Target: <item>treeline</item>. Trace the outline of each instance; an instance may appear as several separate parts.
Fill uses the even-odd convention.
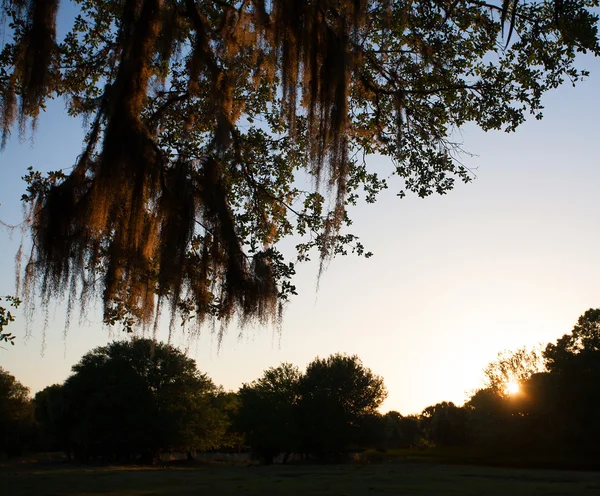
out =
[[[0,453],[15,455],[27,450],[66,452],[69,457],[85,460],[156,462],[161,452],[178,451],[193,457],[197,451],[250,451],[266,464],[281,455],[284,463],[292,454],[317,461],[340,460],[352,453],[370,448],[382,452],[411,447],[450,446],[477,446],[494,451],[511,450],[517,452],[576,453],[580,456],[597,456],[600,437],[600,309],[586,311],[572,331],[539,352],[522,349],[501,355],[485,369],[486,384],[461,407],[446,401],[426,408],[420,415],[404,416],[394,411],[383,414],[377,412],[387,393],[382,379],[364,366],[357,356],[336,355],[313,360],[304,371],[288,363],[267,370],[256,381],[244,385],[236,392],[227,392],[197,370],[195,362],[171,346],[146,339],[118,342],[92,350],[73,367],[73,373],[63,384],[48,387],[30,399],[28,390],[0,368]]]
[[[579,318],[571,333],[566,334],[554,343],[550,343],[540,352],[521,349],[513,353],[500,354],[497,361],[490,364],[485,370],[488,385],[474,393],[464,406],[458,407],[448,403],[441,403],[425,409],[421,417],[421,428],[424,436],[437,445],[472,445],[524,453],[556,453],[565,456],[600,459],[600,309],[590,309]]]
[[[47,387],[30,400],[27,389],[5,372],[0,372],[6,393],[1,396],[0,419],[4,433],[20,434],[1,436],[0,451],[10,455],[21,454],[24,450],[65,451],[68,456],[80,460],[129,461],[156,462],[161,452],[187,452],[191,458],[196,451],[251,451],[267,464],[282,453],[286,459],[292,452],[317,459],[339,459],[349,449],[361,449],[369,444],[369,430],[386,393],[382,378],[365,368],[357,356],[334,355],[311,362],[304,373],[293,365],[285,364],[267,370],[262,377],[249,384],[244,384],[237,393],[224,391],[205,374],[198,372],[195,362],[173,347],[147,339],[115,342],[87,353],[72,369],[73,373],[63,384]]]

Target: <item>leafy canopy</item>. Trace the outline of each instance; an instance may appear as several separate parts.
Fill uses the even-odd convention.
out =
[[[244,432],[246,441],[253,451],[263,458],[268,463],[272,462],[273,458],[281,453],[290,453],[299,450],[301,436],[298,421],[298,404],[300,399],[299,386],[303,374],[297,367],[284,362],[280,366],[267,369],[261,377],[249,384],[245,384],[239,389],[238,396],[240,404],[236,423],[239,429]]]
[[[496,394],[507,395],[507,386],[512,383],[523,384],[535,374],[543,371],[544,367],[541,353],[535,349],[528,350],[525,346],[514,351],[505,351],[498,353],[496,360],[489,363],[484,370],[485,381],[485,389],[489,389]]]
[[[373,373],[369,368],[365,367],[359,357],[355,355],[349,356],[335,353],[326,358],[317,358],[309,363],[299,385],[300,397],[299,405],[304,449],[322,458],[337,456],[350,447],[359,445],[365,429],[387,396],[383,378]]]
[[[366,156],[377,153],[391,158],[401,197],[407,191],[423,196],[450,191],[456,179],[469,181],[470,173],[456,158],[459,149],[452,132],[469,121],[484,129],[515,130],[528,113],[542,117],[542,94],[566,81],[576,82],[587,73],[575,67],[576,52],[600,53],[593,0],[550,1],[410,0],[244,0],[3,0],[6,43],[0,53],[0,118],[4,142],[16,124],[34,123],[48,98],[63,97],[71,116],[84,119],[88,129],[80,156],[46,177],[31,170],[27,176],[33,251],[24,268],[26,290],[40,289],[44,300],[69,293],[69,310],[78,298],[83,310],[94,294],[103,297],[105,322],[132,325],[159,317],[161,303],[167,304],[172,317],[228,320],[237,314],[243,322],[276,320],[283,304],[293,292],[294,260],[278,251],[280,240],[298,234],[297,259],[306,260],[314,248],[322,261],[350,249],[365,255],[362,244],[341,229],[350,223],[347,208],[363,196],[370,203],[388,183],[367,164]],[[59,4],[78,12],[64,37],[56,39],[56,20]]]
[[[566,334],[553,343],[548,344],[544,351],[545,362],[549,371],[557,373],[568,373],[573,368],[579,375],[583,372],[600,372],[600,309],[589,309],[579,317],[577,322],[570,334]]]
[[[21,383],[13,376],[0,367],[0,454],[14,455],[20,453],[27,443],[30,436],[33,423],[33,411],[30,399],[30,393],[29,389]]]
[[[576,447],[578,452],[593,455],[600,439],[600,424],[597,413],[600,409],[599,385],[600,381],[600,309],[588,309],[577,321],[571,332],[546,345],[542,353],[521,348],[513,352],[504,352],[483,371],[486,377],[485,387],[476,391],[465,406],[469,417],[469,430],[470,442],[497,447],[524,448],[541,452],[559,449],[569,451]],[[504,389],[507,381],[519,381],[521,390],[516,394],[505,394]]]
[[[77,456],[90,456],[127,457],[140,453],[152,460],[159,450],[180,449],[210,449],[217,446],[226,426],[216,408],[217,389],[209,377],[197,371],[195,362],[173,347],[147,339],[135,339],[130,342],[117,341],[90,351],[72,368],[73,374],[65,382],[62,388],[73,450]]]

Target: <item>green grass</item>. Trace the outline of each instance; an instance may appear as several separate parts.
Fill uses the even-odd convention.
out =
[[[383,454],[383,459],[390,461],[410,461],[434,463],[471,465],[494,466],[502,466],[514,468],[589,470],[600,471],[600,459],[597,454],[593,456],[584,454],[580,452],[548,450],[529,451],[522,449],[488,449],[468,446],[466,447],[435,447],[424,449],[400,449],[390,450]],[[377,456],[375,452],[369,449],[368,455]]]
[[[363,466],[351,465],[310,465],[251,467],[209,466],[190,468],[83,467],[66,464],[41,465],[29,464],[0,467],[0,496],[84,496],[101,495],[126,496],[192,495],[213,496],[241,495],[272,496],[281,494],[288,496],[299,495],[347,496],[377,494],[421,496],[454,495],[466,496],[473,495],[509,496],[600,495],[600,474],[593,472],[578,472],[516,469],[406,462],[396,462]]]

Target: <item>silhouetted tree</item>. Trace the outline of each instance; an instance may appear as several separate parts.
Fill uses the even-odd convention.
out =
[[[503,437],[502,423],[505,419],[505,412],[503,406],[503,402],[504,396],[496,388],[484,388],[476,391],[465,405],[469,414],[469,431],[471,438],[475,444],[490,445],[496,445]]]
[[[543,365],[537,352],[529,352],[524,348],[512,353],[503,353],[484,370],[486,377],[486,387],[476,392],[466,404],[469,414],[469,431],[471,440],[475,443],[512,449],[525,448],[537,451],[575,449],[580,453],[592,453],[600,439],[600,424],[598,417],[600,404],[600,310],[590,309],[580,317],[572,332],[547,345],[543,353]],[[520,383],[520,391],[515,394],[508,394],[505,389],[506,383],[515,380]]]
[[[70,449],[71,445],[70,435],[71,425],[77,420],[70,417],[65,404],[63,386],[58,384],[47,387],[35,394],[34,401],[34,408],[35,418],[39,431],[39,441],[41,450],[46,451],[57,451],[64,450],[70,458],[71,453]]]
[[[519,437],[520,444],[529,446],[540,451],[564,447],[566,439],[569,445],[573,438],[571,432],[567,432],[570,428],[568,414],[565,418],[560,410],[562,392],[555,374],[543,372],[533,375],[522,384],[520,393],[508,399],[513,403],[514,415],[519,422],[521,430]]]
[[[387,448],[386,443],[386,431],[385,427],[386,423],[384,416],[377,412],[376,412],[365,415],[361,421],[361,426],[353,443],[356,448],[373,449],[379,451],[383,451]]]
[[[409,448],[418,444],[421,437],[418,417],[414,416],[403,416],[396,411],[391,411],[383,415],[376,413],[369,414],[364,417],[357,441],[357,447],[372,448],[382,451],[390,449]]]
[[[588,309],[578,320],[571,333],[563,336],[555,344],[549,343],[544,352],[545,363],[552,377],[552,385],[555,399],[552,405],[552,412],[556,426],[562,434],[562,443],[593,447],[600,441],[600,421],[598,416],[600,412],[600,309]]]
[[[593,434],[587,430],[583,435],[581,429],[586,429],[593,416],[592,412],[587,412],[589,419],[583,422],[576,416],[579,400],[576,396],[565,394],[559,377],[549,372],[541,372],[532,375],[521,383],[520,391],[516,394],[506,395],[492,388],[482,389],[476,392],[466,404],[469,414],[469,430],[470,438],[473,443],[496,448],[505,448],[509,451],[516,449],[525,449],[542,453],[546,450],[560,449],[570,445],[578,445],[582,449],[585,436]]]
[[[276,319],[281,305],[293,292],[294,266],[276,249],[280,240],[291,235],[312,235],[297,242],[299,260],[307,259],[314,248],[322,260],[350,249],[364,254],[363,246],[341,228],[350,223],[347,207],[362,197],[370,203],[387,184],[363,158],[376,153],[391,157],[402,190],[424,196],[451,191],[456,180],[470,181],[470,171],[455,157],[460,150],[451,137],[455,129],[471,121],[484,130],[515,130],[529,112],[541,118],[541,96],[567,78],[574,83],[587,73],[575,64],[576,51],[599,53],[595,15],[588,0],[525,1],[433,0],[281,0],[263,1],[134,0],[62,1],[79,13],[61,43],[56,40],[56,18],[60,0],[4,0],[1,7],[9,23],[0,57],[0,120],[5,141],[16,121],[23,128],[28,120],[35,120],[49,97],[64,96],[70,116],[84,117],[89,125],[82,151],[68,175],[56,170],[45,177],[32,171],[27,175],[33,252],[24,269],[26,289],[37,285],[45,298],[69,292],[70,310],[78,297],[84,310],[93,294],[103,297],[105,322],[130,326],[156,318],[161,302],[169,305],[171,313],[201,323],[206,317],[227,320],[237,313],[243,322]],[[303,191],[304,174],[317,188]]]
[[[356,355],[350,356],[335,354],[325,359],[317,358],[308,365],[300,384],[300,405],[302,436],[305,451],[313,454],[322,459],[341,456],[347,449],[360,447],[360,440],[364,438],[363,431],[387,395],[383,379],[364,366]]]
[[[246,440],[252,451],[259,455],[266,463],[272,463],[274,456],[284,453],[284,463],[291,453],[300,449],[300,435],[298,419],[299,385],[301,373],[297,367],[287,363],[283,363],[279,367],[267,369],[262,377],[249,384],[244,384],[238,394],[240,404],[238,412],[237,426],[245,435]]]
[[[579,318],[571,333],[565,335],[557,340],[556,344],[549,343],[544,352],[545,364],[549,371],[559,374],[568,373],[575,370],[579,373],[597,373],[600,368],[600,309],[589,309]]]
[[[238,393],[229,391],[220,390],[215,397],[215,406],[220,413],[222,425],[222,434],[220,437],[220,445],[217,449],[226,451],[239,452],[243,450],[245,446],[245,441],[244,434],[239,427],[239,421],[240,399]]]
[[[195,362],[173,347],[147,339],[135,339],[130,342],[122,341],[97,348],[87,354],[72,368],[73,373],[64,384],[64,399],[71,422],[71,439],[75,454],[84,458],[91,456],[113,459],[126,459],[141,455],[144,461],[153,462],[161,450],[178,450],[210,449],[218,446],[225,427],[215,403],[216,388],[210,379],[197,371]]]
[[[534,349],[529,350],[525,347],[512,351],[506,351],[498,353],[497,359],[493,361],[484,369],[485,383],[485,387],[496,391],[500,394],[508,394],[507,387],[510,383],[516,383],[520,385],[526,381],[534,374],[543,371],[544,367],[541,353]]]
[[[16,378],[0,367],[0,452],[10,456],[19,455],[28,447],[32,440],[33,428],[33,410],[29,395],[29,389],[16,380]]]
[[[420,428],[425,438],[439,446],[455,446],[465,444],[468,440],[468,417],[467,410],[463,407],[457,407],[453,402],[442,402],[424,409],[420,418]]]
[[[406,416],[402,416],[398,411],[390,411],[383,416],[385,423],[385,444],[386,448],[408,448],[417,445],[421,437],[418,417],[412,415]]]
[[[471,441],[476,444],[496,447],[535,444],[534,437],[527,432],[534,417],[530,416],[531,398],[531,386],[529,382],[533,376],[538,375],[544,368],[541,353],[535,349],[529,350],[524,347],[513,351],[503,351],[483,370],[485,387],[476,391],[465,406],[469,417],[468,433]],[[511,384],[516,384],[519,388],[518,392],[508,390]],[[527,387],[530,393],[524,393]]]

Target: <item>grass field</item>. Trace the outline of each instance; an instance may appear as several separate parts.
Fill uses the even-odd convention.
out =
[[[125,496],[193,495],[206,496],[250,495],[262,496],[285,495],[310,495],[345,496],[380,494],[417,496],[422,495],[490,495],[507,496],[600,495],[600,472],[584,472],[516,469],[406,462],[396,462],[363,466],[351,465],[310,465],[249,467],[211,466],[188,468],[81,467],[67,464],[49,465],[15,465],[0,467],[0,496],[77,496],[106,495]]]
[[[389,450],[381,455],[372,449],[364,453],[368,456],[373,456],[377,459],[383,459],[389,461],[407,461],[465,465],[498,466],[531,469],[590,470],[600,472],[600,453],[589,453],[585,454],[580,451],[572,450],[543,450],[507,449],[503,450],[495,449],[488,449],[470,446],[462,447],[433,447],[425,449],[397,449]]]

